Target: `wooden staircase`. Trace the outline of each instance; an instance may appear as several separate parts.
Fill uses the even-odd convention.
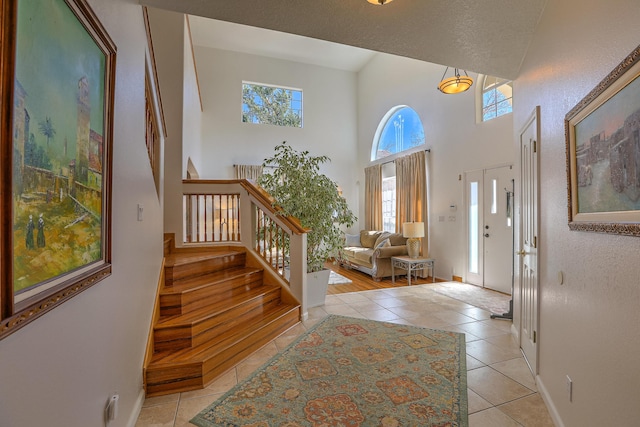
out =
[[[265,275],[263,269],[247,265],[247,254],[243,248],[226,248],[197,252],[170,253],[165,255],[164,282],[159,291],[155,318],[148,347],[144,373],[146,397],[155,396],[203,388],[220,375],[264,345],[300,321],[300,306],[284,293],[280,286],[265,283]]]

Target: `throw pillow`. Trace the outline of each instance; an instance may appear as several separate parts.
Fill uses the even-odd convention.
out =
[[[374,249],[382,248],[383,247],[387,247],[391,246],[391,244],[389,238],[385,238],[387,239],[383,239],[381,242],[377,243]]]
[[[402,234],[398,233],[393,233],[388,237],[390,238],[390,242],[392,246],[401,246],[406,245],[407,238],[403,237]]]
[[[361,246],[360,241],[360,235],[358,234],[345,234],[346,239],[345,244],[346,247],[359,247]]]
[[[382,232],[380,231],[371,231],[363,230],[360,232],[360,236],[361,246],[367,248],[374,248],[378,237]]]
[[[383,241],[389,238],[390,233],[388,232],[381,232],[379,236],[377,238],[373,246],[374,249],[377,249]]]

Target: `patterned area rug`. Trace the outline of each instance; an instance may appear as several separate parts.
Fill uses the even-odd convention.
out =
[[[330,285],[347,284],[352,283],[352,280],[349,279],[331,270],[328,284]]]
[[[254,373],[192,419],[191,423],[201,427],[223,426],[284,427],[312,426],[317,427],[398,426],[468,427],[465,340],[463,334],[389,323],[331,315],[316,325]]]
[[[483,309],[495,314],[502,314],[509,311],[509,302],[512,296],[495,291],[473,285],[456,282],[445,282],[431,288],[433,291]]]

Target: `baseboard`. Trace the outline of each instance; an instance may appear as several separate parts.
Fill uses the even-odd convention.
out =
[[[542,380],[539,375],[536,375],[536,384],[538,391],[546,406],[553,422],[556,427],[565,427],[559,414]]]
[[[135,427],[145,400],[145,393],[143,388],[141,388],[138,396],[134,405],[129,419],[126,425],[129,427]]]
[[[458,282],[462,283],[462,277],[453,275],[452,277],[452,281]]]

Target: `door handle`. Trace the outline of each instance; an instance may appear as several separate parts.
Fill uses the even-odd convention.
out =
[[[489,237],[489,233],[485,233],[484,236],[485,237]]]

